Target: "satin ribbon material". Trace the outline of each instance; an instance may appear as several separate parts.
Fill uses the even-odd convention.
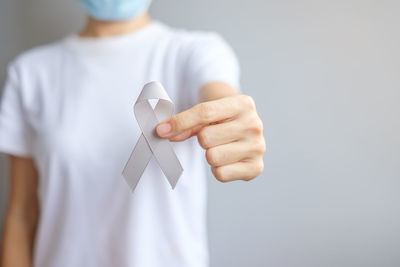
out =
[[[168,140],[159,137],[156,132],[156,128],[158,124],[173,115],[174,105],[162,85],[158,82],[150,82],[144,86],[134,106],[134,114],[141,129],[142,133],[126,164],[122,174],[133,192],[134,191],[145,169],[153,155],[157,161],[164,174],[172,187],[174,189],[183,171],[181,164],[174,151],[172,146]],[[155,99],[158,100],[154,110],[148,100]]]

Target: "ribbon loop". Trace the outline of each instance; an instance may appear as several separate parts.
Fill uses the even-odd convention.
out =
[[[122,174],[130,187],[134,191],[148,163],[151,159],[153,154],[164,174],[167,178],[173,190],[178,180],[182,173],[183,169],[171,145],[167,139],[160,138],[157,134],[155,130],[158,124],[169,117],[173,114],[174,106],[171,100],[161,84],[158,82],[150,82],[144,86],[134,106],[134,113],[142,132],[142,133],[126,164]],[[158,101],[154,109],[149,102],[150,99],[157,99]]]

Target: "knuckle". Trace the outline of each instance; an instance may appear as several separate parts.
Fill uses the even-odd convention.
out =
[[[253,150],[256,154],[261,155],[265,153],[266,149],[266,144],[264,138],[258,138],[255,142],[255,144]]]
[[[257,116],[253,116],[250,120],[249,124],[249,128],[251,131],[253,133],[257,135],[261,135],[263,134],[264,128],[262,120]]]
[[[255,176],[252,178],[254,178],[262,173],[264,169],[264,163],[262,159],[261,159],[257,161],[256,162],[254,165],[254,172]]]
[[[243,106],[248,109],[255,109],[255,103],[254,99],[250,96],[246,95],[240,95],[240,100]]]
[[[199,132],[197,138],[198,136],[198,141],[201,147],[205,149],[209,148],[211,145],[210,139],[210,135],[206,129],[206,127]]]
[[[179,131],[183,129],[184,129],[184,121],[182,117],[180,116],[174,116],[170,121],[171,125],[172,123],[172,127],[175,131]]]
[[[209,103],[199,103],[197,107],[199,111],[200,116],[200,120],[204,123],[211,121],[213,116],[213,109],[211,104]]]
[[[225,177],[223,172],[223,168],[216,168],[214,171],[214,175],[217,180],[223,183],[229,182],[227,181],[229,180],[225,178],[227,177]]]
[[[250,172],[248,176],[242,178],[241,180],[246,181],[250,181],[254,179],[260,175],[263,172],[264,168],[264,163],[262,159],[262,158],[252,163],[251,170],[252,170],[251,173]]]
[[[218,156],[215,150],[216,149],[207,149],[206,153],[206,157],[207,161],[210,165],[216,167],[214,166],[218,166]]]

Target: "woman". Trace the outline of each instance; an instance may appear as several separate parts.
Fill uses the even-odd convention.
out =
[[[178,30],[152,20],[147,12],[150,0],[79,0],[89,16],[84,31],[60,41],[25,52],[10,64],[0,110],[0,150],[11,157],[11,194],[5,226],[2,253],[2,266],[58,266],[90,267],[113,266],[208,266],[208,260],[205,218],[205,171],[202,163],[206,157],[216,179],[222,182],[253,179],[262,172],[265,147],[261,121],[250,97],[237,94],[239,86],[238,64],[230,47],[216,34]],[[141,133],[132,113],[133,104],[144,84],[153,80],[161,82],[174,102],[176,109],[181,112],[158,125],[158,136],[170,139],[185,171],[173,192],[155,161],[150,162],[133,194],[121,176],[122,169]]]

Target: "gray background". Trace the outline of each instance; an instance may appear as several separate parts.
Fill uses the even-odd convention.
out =
[[[157,0],[151,8],[155,17],[172,25],[192,29],[217,30],[230,42],[241,61],[243,90],[254,97],[265,125],[268,148],[265,158],[265,171],[258,179],[249,183],[239,182],[223,184],[209,178],[209,235],[212,266],[400,266],[400,51],[400,2],[361,0],[332,1],[248,0],[244,1],[222,0]],[[4,82],[5,64],[22,50],[56,39],[79,28],[83,22],[83,15],[74,0],[0,0],[0,79]],[[1,217],[3,219],[8,187],[7,165],[4,158],[1,162]]]

